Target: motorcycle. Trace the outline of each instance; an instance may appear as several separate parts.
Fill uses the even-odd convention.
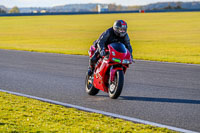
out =
[[[109,94],[109,97],[112,99],[117,99],[120,95],[123,88],[124,80],[124,75],[126,72],[126,71],[130,64],[132,64],[132,60],[130,52],[128,51],[123,43],[113,43],[109,44],[106,50],[107,55],[99,59],[95,66],[94,73],[90,76],[89,77],[87,73],[85,82],[86,88],[85,88],[87,93],[90,95],[95,95],[101,90]],[[90,58],[92,57],[96,49],[94,46],[91,46],[89,53]]]

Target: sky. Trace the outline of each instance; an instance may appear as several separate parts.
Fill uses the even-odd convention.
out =
[[[144,5],[157,2],[180,1],[187,2],[196,1],[200,1],[200,0],[0,0],[0,5],[3,5],[7,7],[11,7],[15,6],[22,7],[49,7],[61,5],[72,4],[92,3],[113,3],[123,5]]]

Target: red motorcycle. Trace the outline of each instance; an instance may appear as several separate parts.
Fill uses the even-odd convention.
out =
[[[129,64],[132,64],[132,61],[130,53],[126,48],[124,44],[120,43],[112,43],[108,45],[108,49],[106,49],[106,53],[108,53],[107,55],[99,59],[95,67],[94,73],[90,76],[86,75],[86,83],[85,81],[86,87],[86,92],[90,95],[95,95],[101,90],[108,93],[110,98],[115,99],[119,97],[121,93],[123,87],[124,81],[124,75],[126,71],[129,66]],[[89,53],[90,59],[96,50],[94,46],[91,46]]]

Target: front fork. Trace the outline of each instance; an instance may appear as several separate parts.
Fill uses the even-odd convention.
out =
[[[113,67],[112,65],[110,68],[110,74],[109,83],[112,83],[113,82],[115,78],[115,74],[117,70],[122,70],[124,73],[125,75],[127,68],[130,66],[128,65],[121,65],[123,66],[118,66],[114,68]]]
[[[123,70],[123,68],[121,67],[112,68],[114,67],[112,65],[110,69],[110,74],[109,83],[110,83],[114,82],[115,78],[115,74],[117,70]]]

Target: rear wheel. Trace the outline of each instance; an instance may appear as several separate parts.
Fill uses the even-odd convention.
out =
[[[86,88],[85,88],[87,93],[90,95],[96,95],[99,91],[99,89],[96,89],[93,85],[93,74],[92,76],[88,76],[88,74],[86,74],[86,78],[85,82]]]
[[[117,99],[120,95],[123,87],[124,79],[124,74],[122,70],[117,70],[115,76],[114,81],[112,82],[110,82],[109,87],[109,97],[113,99]]]

